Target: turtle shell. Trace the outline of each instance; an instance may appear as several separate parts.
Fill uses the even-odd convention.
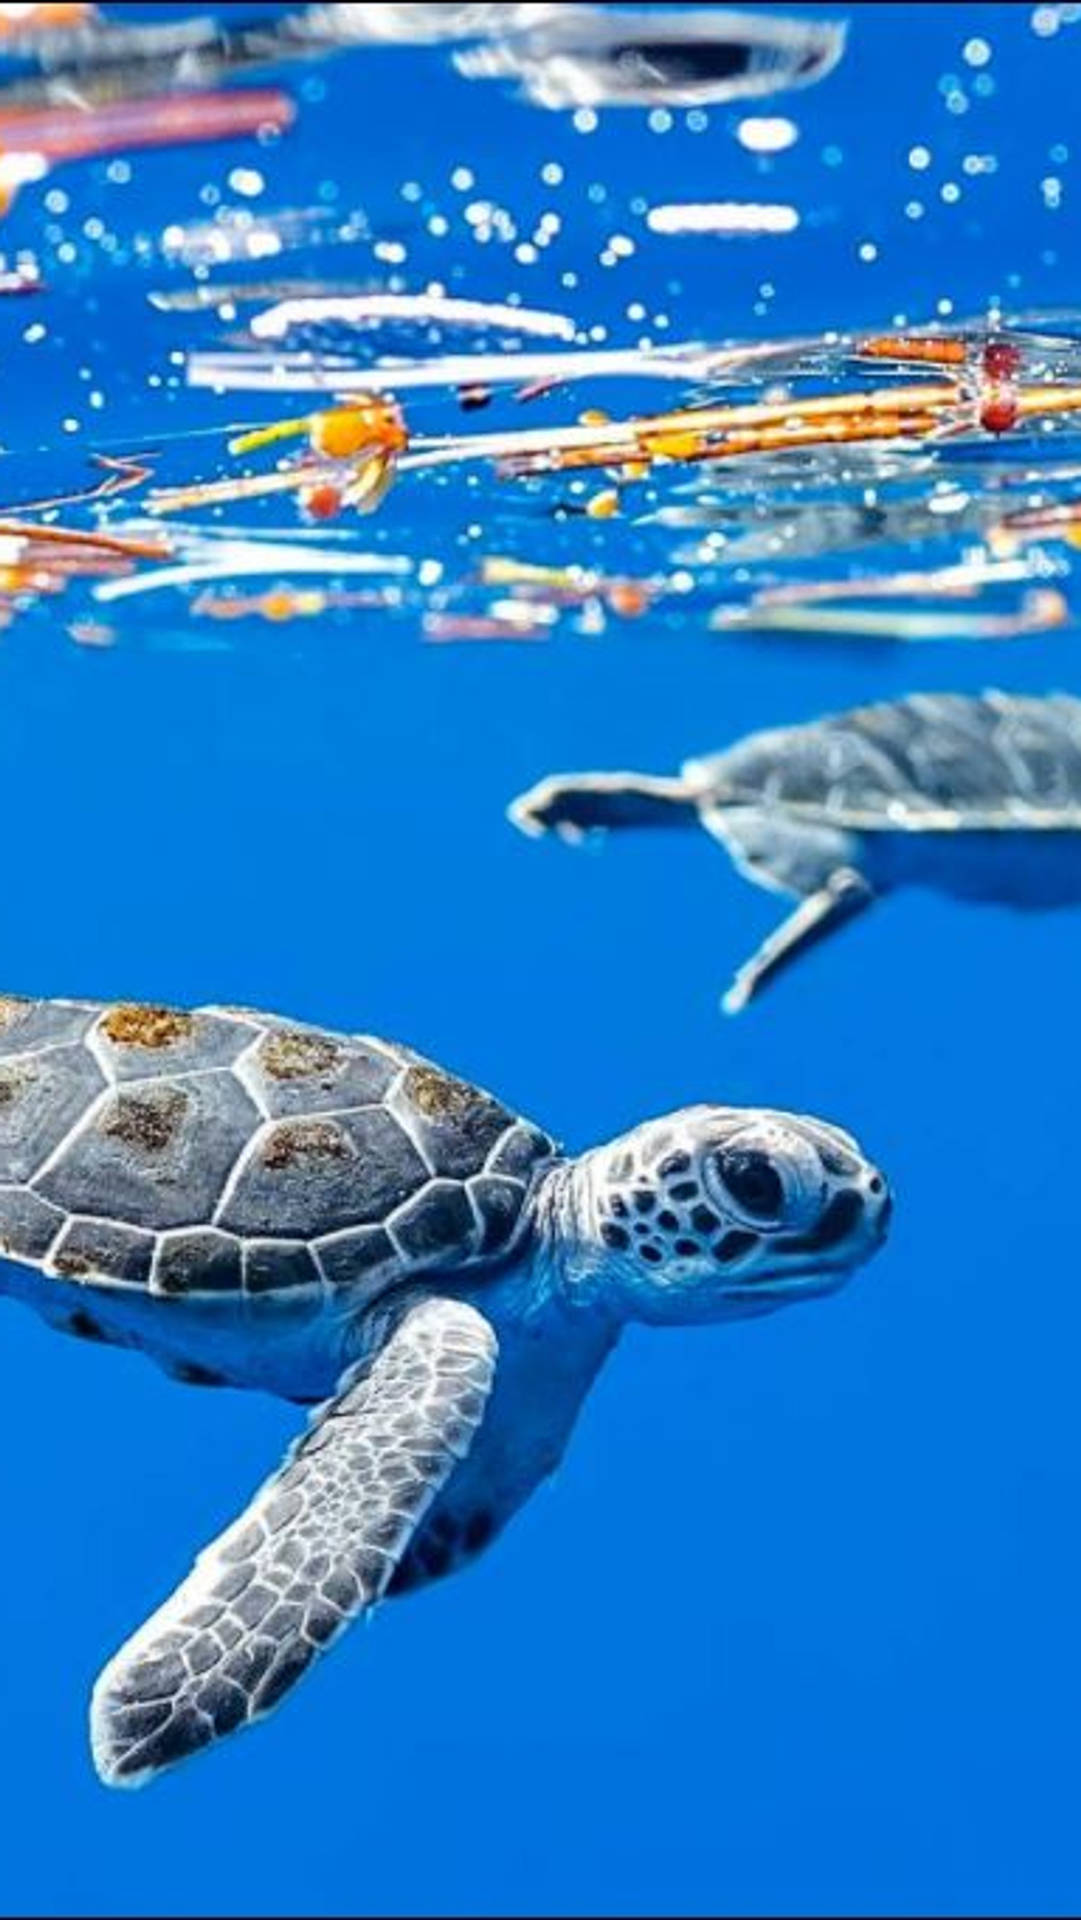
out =
[[[703,807],[744,802],[867,832],[882,829],[925,831],[957,829],[1081,829],[1081,701],[1063,694],[1031,698],[990,691],[980,696],[920,695],[859,708],[806,725],[757,733],[717,756],[688,763],[683,772]]]
[[[370,1297],[419,1272],[475,1267],[506,1253],[516,1238],[534,1169],[557,1151],[550,1138],[483,1092],[402,1047],[366,1036],[343,1036],[248,1010],[209,1008],[188,1012],[162,1006],[0,998],[0,1254],[70,1280],[147,1289],[158,1296],[291,1296],[299,1289],[359,1289]]]

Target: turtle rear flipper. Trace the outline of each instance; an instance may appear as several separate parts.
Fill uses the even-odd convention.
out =
[[[497,1337],[485,1317],[463,1302],[433,1296],[406,1309],[378,1352],[347,1374],[337,1395],[318,1412],[313,1425],[239,1519],[198,1560],[192,1573],[105,1669],[94,1690],[91,1740],[98,1773],[110,1785],[133,1786],[270,1711],[347,1624],[382,1598],[395,1567],[443,1483],[468,1450],[487,1409],[496,1363]]]
[[[507,817],[523,831],[536,837],[553,830],[567,840],[576,840],[595,830],[647,827],[687,827],[698,823],[698,809],[693,791],[683,779],[645,776],[629,773],[550,776],[512,802]]]
[[[844,868],[833,873],[824,886],[802,900],[784,922],[766,939],[748,962],[740,969],[722,1001],[723,1010],[731,1015],[743,1010],[754,996],[797,958],[872,903],[876,896],[866,879],[854,869]]]

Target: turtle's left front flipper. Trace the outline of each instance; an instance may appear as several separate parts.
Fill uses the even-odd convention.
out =
[[[803,899],[789,917],[762,944],[758,950],[740,970],[722,1002],[724,1011],[731,1014],[741,1011],[760,990],[780,972],[821,940],[871,904],[876,896],[866,879],[853,868],[843,868],[833,873],[823,887]]]
[[[380,1599],[415,1530],[453,1469],[468,1451],[488,1404],[497,1356],[496,1334],[481,1314],[464,1302],[433,1297],[408,1307],[373,1356],[354,1369],[242,1516],[200,1556],[192,1573],[103,1671],[94,1691],[90,1724],[95,1765],[107,1784],[134,1785],[270,1711],[346,1624]]]

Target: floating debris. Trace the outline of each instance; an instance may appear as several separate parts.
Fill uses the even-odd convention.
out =
[[[260,450],[269,445],[303,436],[307,438],[313,454],[327,459],[349,460],[377,447],[396,454],[407,446],[407,435],[400,411],[394,403],[376,395],[354,400],[337,408],[279,422],[247,432],[228,441],[228,452],[234,456]]]
[[[88,487],[49,497],[20,503],[13,509],[0,509],[0,515],[13,512],[19,513],[42,512],[74,504],[85,504],[109,498],[143,484],[151,477],[153,469],[140,459],[98,453],[91,456],[91,464],[105,470],[103,477]]]
[[[594,329],[570,315],[391,288],[306,295],[260,277],[261,288],[284,297],[261,300],[254,317],[269,337],[257,348],[189,356],[188,383],[313,396],[292,407],[271,403],[272,418],[169,437],[156,452],[100,452],[90,485],[56,483],[48,500],[10,497],[9,519],[26,524],[40,509],[97,502],[115,539],[143,538],[166,518],[176,547],[168,564],[53,543],[54,568],[43,549],[8,556],[19,606],[83,570],[102,601],[165,588],[222,587],[259,572],[302,593],[293,576],[347,572],[360,515],[373,514],[399,476],[405,514],[452,474],[468,478],[481,531],[486,507],[550,525],[566,562],[537,572],[497,554],[456,580],[446,554],[418,576],[408,603],[440,616],[433,637],[464,620],[475,637],[517,637],[524,606],[534,627],[601,635],[608,621],[651,613],[658,628],[802,633],[829,641],[1003,640],[1060,627],[1069,612],[1070,547],[1081,548],[1076,417],[1081,411],[1081,328],[1066,314],[951,325],[666,347],[577,344]],[[597,405],[599,381],[660,379],[676,388],[677,405],[646,412]],[[858,576],[841,583],[801,579],[799,562],[859,551]],[[235,527],[224,541],[212,518],[226,509],[273,511],[279,500],[289,525]],[[874,574],[865,558],[890,542],[918,546],[927,564]],[[332,322],[354,340],[353,352],[294,351],[290,343]],[[492,350],[485,337],[504,321],[523,326],[546,331],[530,349]],[[114,524],[110,495],[137,488],[143,521]],[[384,329],[418,330],[415,353],[385,353]],[[459,325],[481,348],[446,354],[439,335]],[[528,396],[549,397],[538,425],[513,410]],[[1009,565],[1019,593],[1004,596]]]
[[[22,51],[28,42],[37,37],[72,28],[85,28],[100,21],[101,17],[96,6],[81,0],[27,0],[21,4],[11,0],[8,4],[0,4],[0,46],[5,54]]]
[[[906,363],[914,362],[935,365],[961,366],[967,362],[968,350],[965,341],[956,338],[875,336],[858,342],[856,349],[857,357]]]

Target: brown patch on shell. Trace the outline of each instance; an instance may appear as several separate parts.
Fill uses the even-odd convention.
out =
[[[101,1022],[102,1031],[110,1041],[119,1046],[137,1046],[149,1049],[164,1049],[189,1036],[195,1026],[191,1014],[166,1007],[121,1002],[109,1010]]]
[[[269,1034],[259,1050],[259,1058],[265,1072],[276,1080],[292,1080],[317,1075],[331,1075],[339,1068],[344,1056],[344,1049],[332,1040],[296,1030],[278,1030]]]
[[[84,1256],[77,1253],[66,1253],[62,1251],[55,1256],[52,1264],[58,1275],[70,1278],[81,1278],[90,1274],[93,1270],[91,1262]]]
[[[0,1108],[10,1105],[35,1077],[33,1071],[25,1066],[13,1066],[0,1070]]]
[[[327,1121],[299,1120],[278,1126],[268,1140],[262,1154],[263,1164],[270,1170],[283,1170],[303,1161],[348,1158],[349,1144],[339,1128]]]
[[[415,1066],[410,1069],[406,1076],[403,1089],[405,1096],[423,1114],[430,1119],[455,1121],[467,1114],[477,1100],[476,1090],[468,1084],[427,1066]]]
[[[174,1087],[149,1094],[122,1093],[100,1125],[102,1134],[152,1153],[164,1151],[170,1144],[183,1120],[188,1104],[186,1096]]]
[[[16,1023],[23,1015],[31,1003],[26,996],[0,995],[0,1032],[4,1032]]]

